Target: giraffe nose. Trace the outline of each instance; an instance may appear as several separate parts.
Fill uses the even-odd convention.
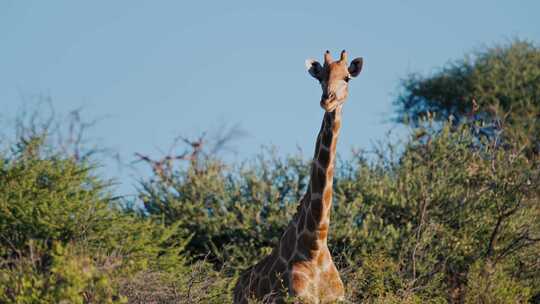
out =
[[[323,93],[322,97],[321,98],[321,102],[323,103],[327,103],[331,101],[335,98],[335,94],[331,92],[329,93]]]
[[[323,94],[321,98],[320,105],[322,108],[328,111],[329,106],[331,105],[336,98],[336,96],[334,93],[330,93],[328,94]]]

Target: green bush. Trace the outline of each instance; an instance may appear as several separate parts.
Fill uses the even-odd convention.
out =
[[[505,267],[506,274],[537,291],[540,286],[530,278],[540,275],[540,269],[534,261],[539,252],[538,244],[540,172],[537,160],[530,159],[518,145],[494,146],[489,141],[481,142],[472,134],[468,125],[458,128],[448,125],[437,131],[419,130],[420,137],[413,136],[397,158],[382,158],[372,162],[359,158],[355,161],[341,163],[336,170],[335,195],[329,244],[341,269],[361,269],[347,283],[360,290],[352,296],[359,300],[369,296],[370,301],[385,299],[394,301],[457,301],[464,297],[470,268],[476,263],[496,260],[499,264],[514,265],[517,260],[527,264],[525,272],[517,271],[515,267]],[[307,181],[307,163],[296,158],[267,160],[263,157],[251,167],[227,167],[212,160],[200,163],[197,168],[180,169],[165,181],[158,179],[146,184],[141,196],[152,214],[163,214],[169,223],[175,223],[194,234],[187,247],[194,257],[215,256],[215,267],[229,266],[233,273],[250,265],[268,251],[277,241],[292,214]],[[370,264],[365,256],[382,256],[384,268],[368,273],[366,269]],[[369,277],[367,286],[355,281],[363,276]]]
[[[85,255],[71,246],[64,247],[59,243],[53,243],[53,250],[47,250],[44,245],[40,245],[35,242],[29,242],[28,247],[31,255],[11,260],[10,266],[3,269],[0,273],[0,296],[1,302],[26,303],[123,303],[128,302],[126,298],[118,295],[112,285],[110,269],[98,265],[89,255]],[[42,264],[50,264],[46,266]]]
[[[159,274],[160,283],[164,284],[176,278],[171,275],[187,274],[191,271],[187,257],[182,254],[191,236],[174,225],[166,225],[160,220],[129,210],[121,210],[113,200],[107,183],[93,175],[95,167],[62,154],[43,153],[42,138],[32,138],[28,140],[21,140],[11,154],[5,152],[0,159],[0,303],[103,303],[126,302],[127,298],[119,292],[133,281],[140,272]],[[178,293],[186,291],[183,286]]]
[[[467,280],[468,282],[465,303],[514,303],[527,303],[531,295],[531,289],[512,277],[508,275],[508,272],[503,270],[501,265],[494,265],[491,263],[486,263],[476,262],[470,269]]]
[[[165,177],[155,176],[151,179],[142,183],[141,198],[148,213],[152,215],[165,218],[165,222],[178,224],[182,229],[193,232],[193,236],[187,248],[191,256],[201,258],[205,257],[222,266],[226,264],[235,267],[249,265],[270,251],[279,238],[283,229],[294,212],[299,199],[305,189],[308,164],[298,157],[292,157],[282,160],[270,153],[270,157],[262,156],[252,163],[230,168],[218,160],[209,158],[202,161],[195,167],[182,168]]]

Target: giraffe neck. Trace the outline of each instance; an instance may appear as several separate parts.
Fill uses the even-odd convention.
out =
[[[342,106],[340,105],[332,112],[325,112],[320,131],[317,138],[313,162],[311,166],[310,181],[307,195],[306,196],[303,208],[306,218],[306,224],[305,228],[310,232],[315,233],[317,241],[326,243],[330,219],[330,211],[332,203],[334,169],[337,141],[341,125]]]

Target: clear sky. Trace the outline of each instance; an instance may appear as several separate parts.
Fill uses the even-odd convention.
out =
[[[256,155],[262,145],[276,145],[282,153],[294,152],[299,147],[311,154],[322,115],[319,105],[320,87],[304,70],[304,60],[309,57],[321,58],[324,50],[330,49],[336,56],[341,49],[347,49],[351,57],[364,56],[364,72],[351,82],[349,100],[344,109],[344,121],[338,149],[345,151],[353,147],[369,149],[374,141],[383,140],[387,131],[396,126],[389,122],[393,114],[392,102],[397,94],[400,79],[411,72],[428,73],[447,62],[477,48],[517,37],[540,42],[540,1],[255,1],[34,1],[0,0],[0,114],[13,117],[27,97],[42,94],[51,96],[58,112],[65,112],[83,105],[86,118],[106,117],[89,134],[118,152],[126,160],[133,160],[134,151],[159,156],[158,149],[167,149],[176,135],[194,136],[205,130],[216,131],[222,123],[239,124],[248,136],[235,142],[238,154],[232,158],[243,159]],[[135,182],[121,173],[124,191]]]

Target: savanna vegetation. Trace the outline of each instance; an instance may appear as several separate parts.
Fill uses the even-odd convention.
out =
[[[337,162],[334,203],[329,243],[346,286],[348,302],[357,303],[540,303],[540,48],[533,43],[516,40],[503,45],[487,48],[446,65],[431,75],[409,75],[404,79],[401,92],[395,103],[398,122],[408,125],[411,133],[402,142],[381,144],[374,154],[360,153]],[[78,135],[58,140],[58,129],[20,119],[16,138],[0,154],[0,303],[230,303],[232,288],[239,273],[270,251],[295,211],[296,204],[306,187],[310,160],[299,155],[281,156],[270,149],[262,152],[259,157],[237,164],[227,163],[206,148],[203,140],[188,142],[189,152],[155,161],[139,153],[138,158],[147,163],[153,171],[150,177],[141,178],[136,197],[116,197],[114,183],[100,176],[100,147],[86,146]]]

